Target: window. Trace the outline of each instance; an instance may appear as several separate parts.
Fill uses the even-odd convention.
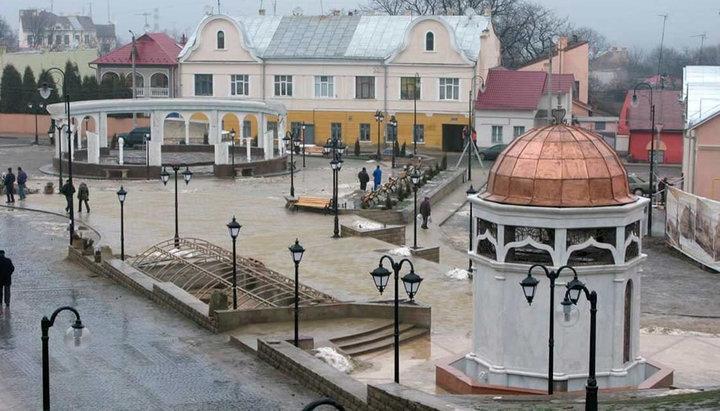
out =
[[[492,126],[492,143],[502,143],[503,139],[503,126]]]
[[[231,95],[236,96],[249,96],[249,75],[231,75]]]
[[[292,96],[292,76],[288,75],[274,75],[274,96]]]
[[[221,49],[219,50],[225,49],[225,43],[224,32],[222,31],[218,31],[217,34],[217,49]]]
[[[401,99],[406,100],[412,100],[416,98],[420,98],[421,94],[420,79],[419,77],[401,77]]]
[[[371,141],[370,126],[370,124],[366,123],[361,123],[359,126],[359,140],[362,141]]]
[[[629,362],[631,359],[631,340],[632,306],[632,298],[633,284],[632,280],[627,280],[624,298],[623,335],[623,362]]]
[[[517,137],[525,133],[525,127],[523,126],[514,126],[513,129],[513,137]]]
[[[27,38],[27,42],[30,46],[34,46],[34,36],[32,35],[28,35]]]
[[[302,136],[301,132],[302,128],[302,123],[300,122],[291,122],[290,127],[290,131],[292,136],[293,136],[297,135],[300,139]]]
[[[251,121],[247,120],[244,120],[243,123],[243,137],[251,137],[251,129],[252,131]]]
[[[601,131],[606,130],[606,122],[605,122],[597,121],[599,122],[595,122],[594,126],[596,131]]]
[[[435,51],[434,44],[434,33],[432,32],[428,32],[425,36],[425,51]]]
[[[55,36],[55,43],[57,44],[61,44],[61,40],[62,36],[58,34],[58,35]]]
[[[574,81],[572,93],[573,99],[578,99],[579,97],[580,85],[579,81]]]
[[[195,96],[213,96],[213,78],[211,74],[195,74]]]
[[[53,37],[52,35],[48,35],[47,40],[48,45],[52,45],[53,43]]]
[[[459,100],[459,78],[440,78],[439,100]]]
[[[375,99],[375,77],[371,76],[357,76],[356,79],[356,99]]]
[[[339,140],[343,139],[342,138],[342,124],[340,123],[331,123],[331,138]]]
[[[90,43],[90,36],[87,34],[85,34],[84,37],[84,41],[86,45],[89,45]]]
[[[64,41],[62,42],[66,45],[69,45],[70,41],[70,36],[69,34],[65,34],[63,39]]]
[[[314,82],[315,97],[326,97],[330,98],[334,97],[334,80],[332,76],[315,76],[314,78],[315,84]]]
[[[418,143],[423,143],[425,142],[424,135],[424,126],[425,125],[417,124],[415,130],[415,136],[416,140],[414,140]]]
[[[397,127],[393,127],[388,122],[386,125],[386,132],[385,141],[388,142],[393,142],[396,140],[397,134]]]

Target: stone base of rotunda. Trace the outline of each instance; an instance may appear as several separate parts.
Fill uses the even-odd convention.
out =
[[[525,371],[513,370],[493,366],[477,356],[471,353],[462,356],[449,358],[436,364],[436,385],[453,394],[504,395],[547,395],[547,376]],[[673,370],[661,364],[641,358],[624,368],[596,374],[600,389],[641,389],[666,388],[673,384]],[[587,374],[556,376],[554,380],[554,388],[555,392],[580,391],[585,389]]]

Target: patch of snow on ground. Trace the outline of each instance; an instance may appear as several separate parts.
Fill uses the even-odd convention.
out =
[[[451,279],[460,280],[466,280],[469,278],[469,274],[467,270],[462,269],[458,268],[454,268],[450,270],[444,274]]]
[[[334,349],[330,347],[320,347],[316,349],[315,357],[319,358],[341,372],[348,373],[352,372],[354,368],[350,360],[338,352]]]
[[[650,326],[641,328],[640,331],[645,334],[656,334],[676,336],[688,336],[711,337],[716,337],[719,335],[709,333],[694,331],[688,331],[677,329],[671,328]]]
[[[406,247],[400,247],[389,251],[390,254],[400,256],[406,257],[410,257],[411,256],[411,252],[409,247],[405,246]]]
[[[353,222],[353,226],[355,229],[362,230],[371,230],[380,229],[384,227],[384,225],[380,223],[374,221],[366,220],[356,220]]]

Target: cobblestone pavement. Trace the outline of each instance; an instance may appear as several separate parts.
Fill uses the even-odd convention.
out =
[[[62,336],[75,317],[67,311],[60,314],[50,332],[51,401],[54,410],[261,410],[297,410],[317,396],[260,361],[230,346],[225,336],[213,334],[170,310],[160,307],[105,278],[96,276],[66,260],[66,240],[63,221],[43,214],[0,209],[0,249],[7,250],[16,267],[13,279],[11,308],[0,315],[0,409],[40,409],[42,401],[40,319],[60,306],[68,305],[76,307],[92,335],[91,345],[84,351],[72,351],[64,345]]]

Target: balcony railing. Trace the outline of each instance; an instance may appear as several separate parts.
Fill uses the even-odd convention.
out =
[[[169,92],[169,88],[165,87],[148,87],[150,88],[136,87],[136,98],[143,98],[147,97],[154,98],[165,98],[169,97],[170,93]]]

